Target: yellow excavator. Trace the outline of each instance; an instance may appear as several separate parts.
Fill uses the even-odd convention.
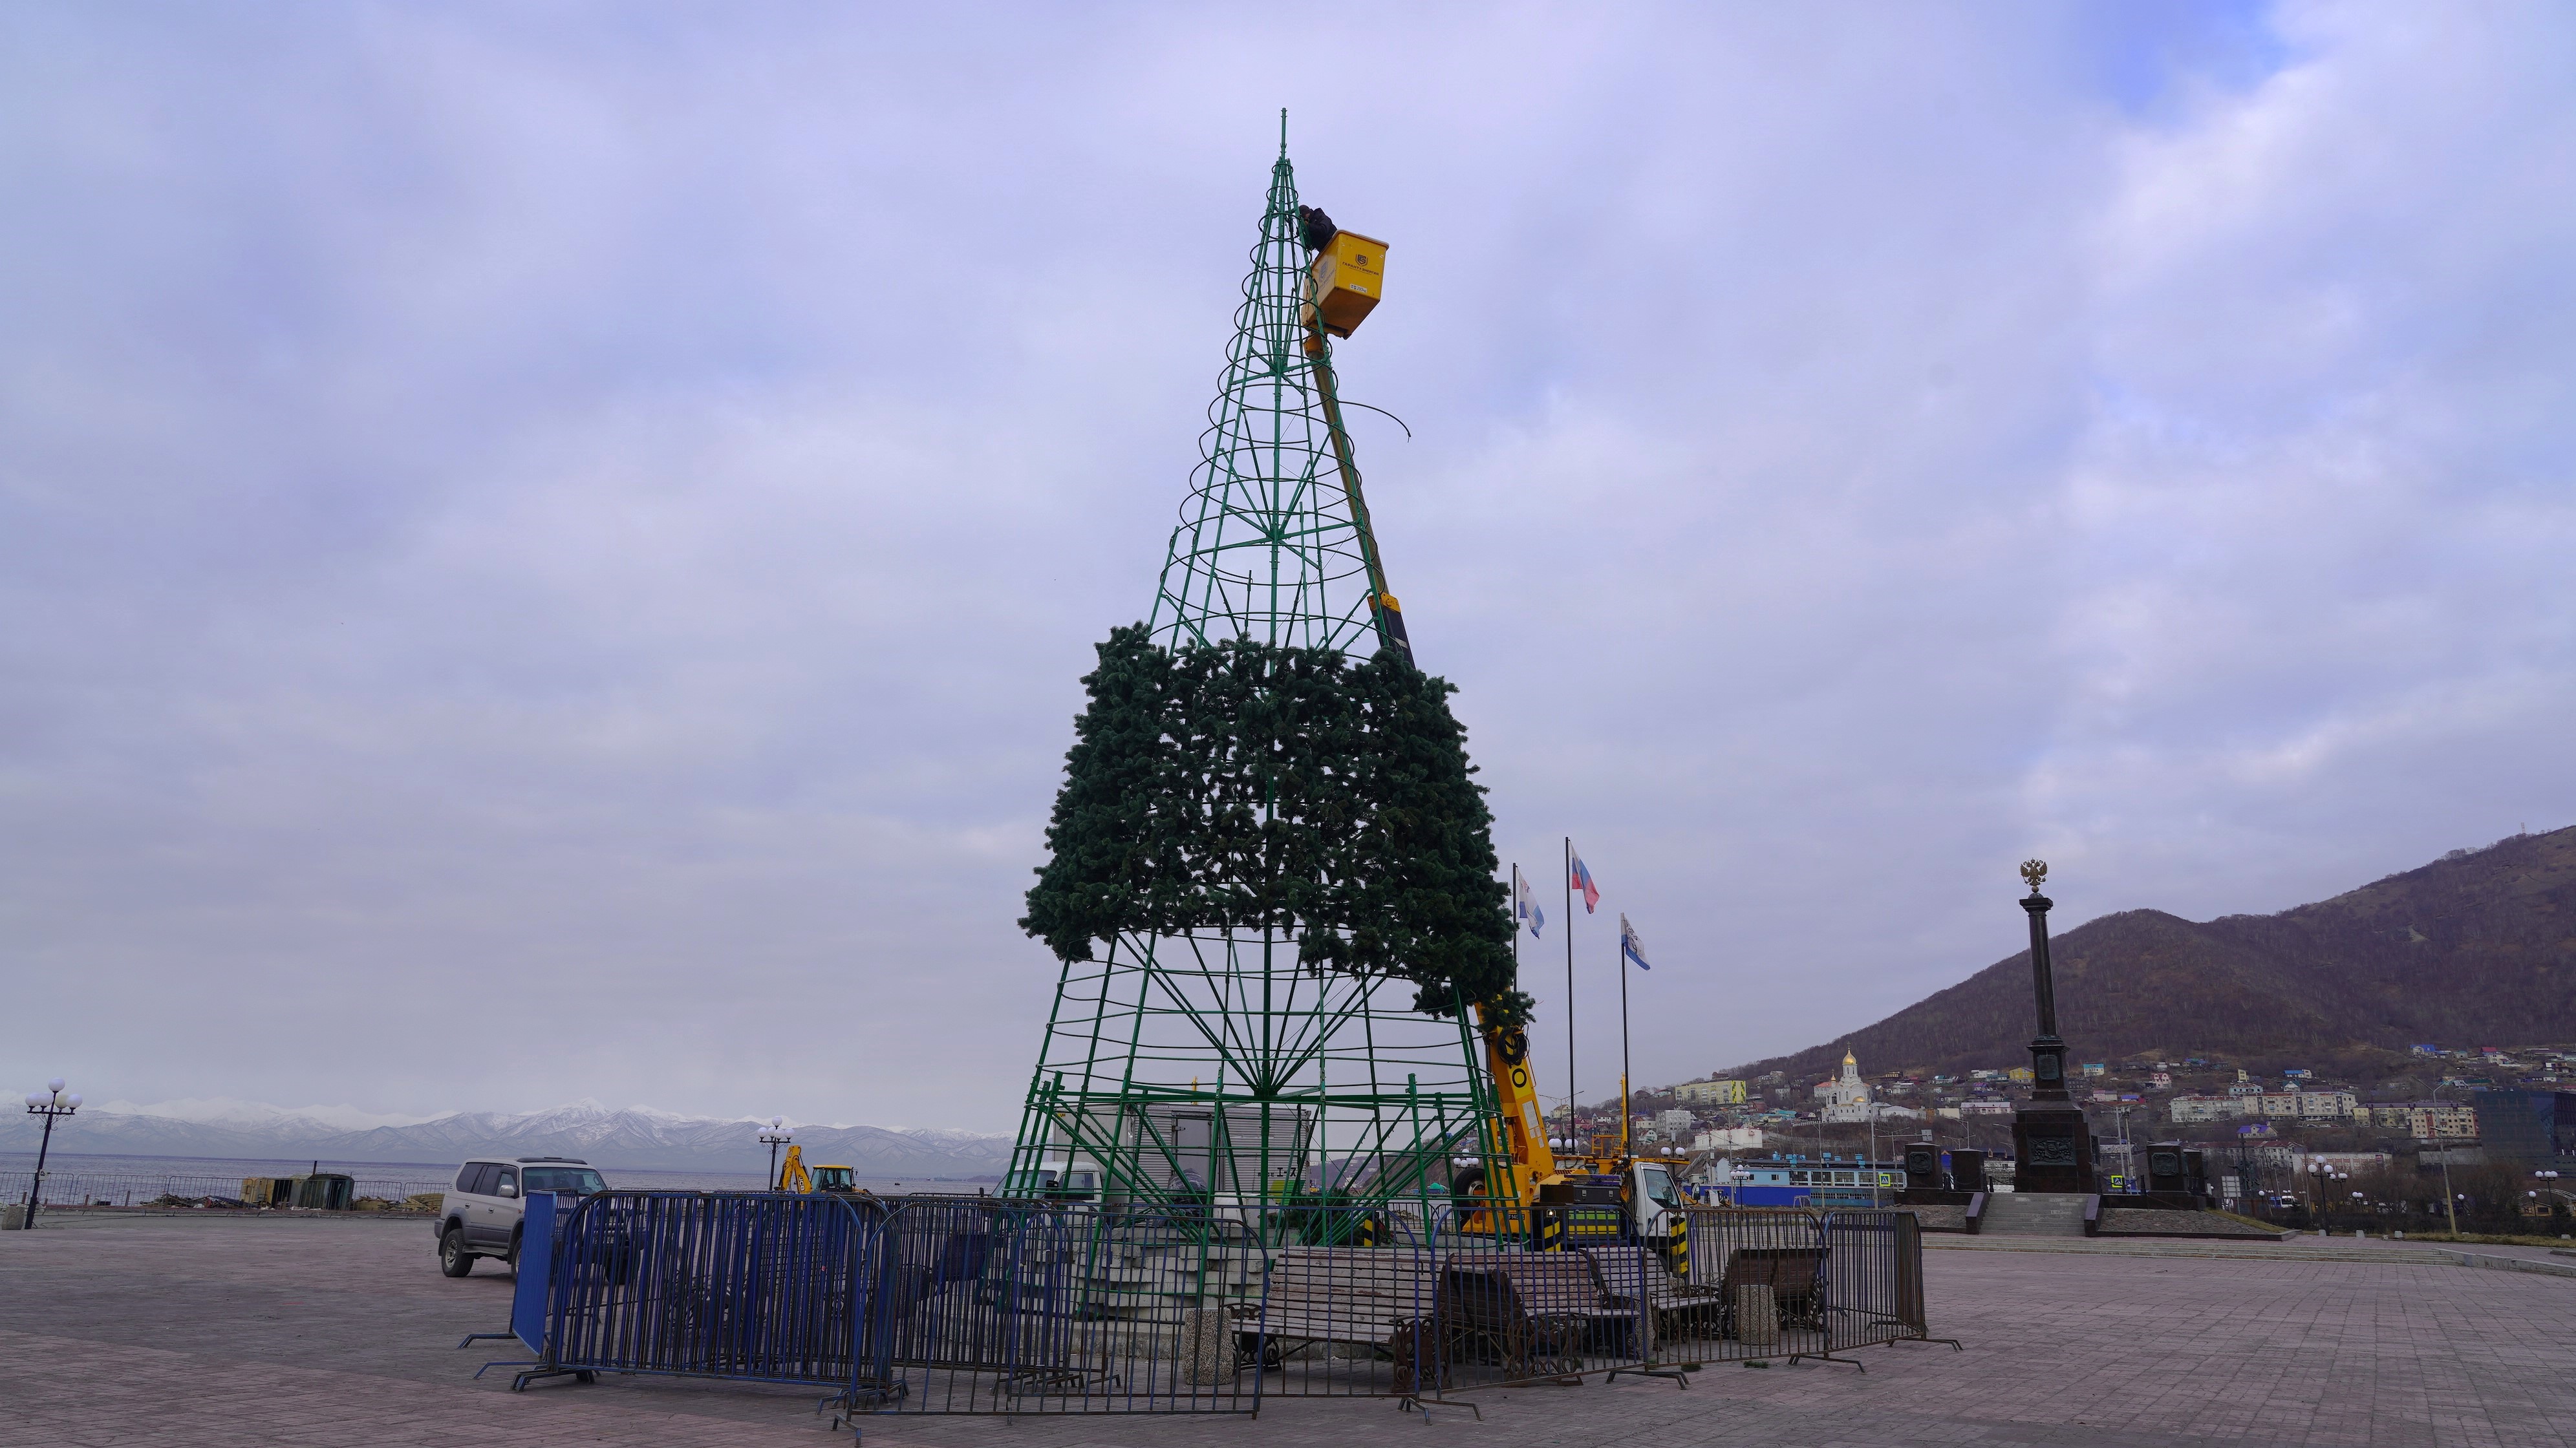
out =
[[[1482,1198],[1493,1206],[1466,1219],[1468,1232],[1513,1235],[1536,1230],[1542,1246],[1618,1231],[1618,1205],[1634,1211],[1639,1231],[1652,1240],[1668,1237],[1679,1195],[1671,1175],[1683,1158],[1635,1156],[1624,1123],[1627,1084],[1622,1078],[1623,1130],[1559,1161],[1550,1143],[1529,1065],[1526,1032],[1490,1024],[1486,1005],[1473,1008],[1496,1109],[1482,1153],[1499,1180],[1488,1180],[1488,1166],[1468,1167],[1451,1182],[1452,1196]],[[1319,208],[1301,207],[1301,240],[1313,254],[1302,315],[1336,463],[1358,534],[1379,641],[1411,663],[1413,655],[1399,602],[1390,591],[1344,424],[1325,334],[1346,339],[1382,300],[1386,243],[1339,228]]]
[[[780,1176],[773,1189],[783,1192],[808,1193],[822,1192],[852,1194],[857,1192],[853,1167],[845,1165],[818,1165],[808,1168],[802,1158],[801,1146],[789,1145],[781,1163]]]

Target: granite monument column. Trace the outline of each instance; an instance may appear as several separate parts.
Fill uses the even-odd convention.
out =
[[[2020,867],[2031,893],[2020,901],[2029,922],[2038,1033],[2031,1043],[2033,1086],[2031,1097],[2017,1110],[2014,1128],[2017,1191],[2091,1194],[2100,1191],[2088,1121],[2066,1087],[2066,1045],[2059,1034],[2046,918],[2053,902],[2039,892],[2048,867],[2036,859]]]

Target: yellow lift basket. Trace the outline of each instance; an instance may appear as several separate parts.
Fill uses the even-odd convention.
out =
[[[1382,298],[1385,244],[1373,238],[1343,230],[1316,256],[1310,267],[1307,308],[1308,320],[1319,320],[1324,330],[1337,338],[1347,338]]]

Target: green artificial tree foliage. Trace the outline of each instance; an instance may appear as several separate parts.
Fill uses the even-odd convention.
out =
[[[1047,837],[1052,857],[1029,892],[1022,927],[1068,962],[1092,959],[1095,941],[1214,930],[1264,930],[1295,938],[1306,967],[1411,981],[1418,1011],[1443,1017],[1480,1002],[1489,1028],[1525,1022],[1530,1000],[1514,988],[1509,919],[1491,840],[1491,817],[1447,699],[1454,687],[1386,653],[1356,663],[1338,649],[1238,641],[1161,648],[1142,625],[1117,630],[1101,645]]]

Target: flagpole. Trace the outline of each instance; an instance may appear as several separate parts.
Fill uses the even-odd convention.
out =
[[[1575,1063],[1574,947],[1572,938],[1571,885],[1572,854],[1570,837],[1564,837],[1565,868],[1561,874],[1565,884],[1564,923],[1567,957],[1567,1008],[1569,1092],[1567,1110],[1567,1139],[1570,1151],[1575,1149],[1577,1082]]]
[[[1623,914],[1619,956],[1614,961],[1621,982],[1622,1032],[1621,1098],[1623,1155],[1632,1154],[1629,1096],[1629,1016],[1626,968],[1627,924]]]
[[[1522,893],[1523,879],[1516,861],[1511,866],[1511,891],[1507,909],[1511,925],[1513,966],[1512,983],[1516,991],[1518,986],[1518,939],[1524,924],[1522,917]],[[1498,1128],[1494,1138],[1495,1149],[1508,1151],[1508,1139]],[[1504,1084],[1498,1080],[1493,1084],[1498,1100]],[[1488,1162],[1489,1171],[1493,1163],[1489,1157]],[[1485,1194],[1492,1195],[1489,1188]]]

